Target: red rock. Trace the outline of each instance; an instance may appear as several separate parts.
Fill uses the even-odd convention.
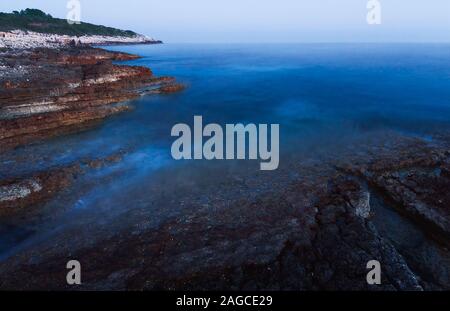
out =
[[[131,109],[126,105],[114,107],[110,104],[131,100],[140,96],[140,89],[151,86],[159,86],[160,92],[169,93],[182,90],[182,86],[178,84],[173,84],[174,79],[169,77],[155,77],[149,68],[136,66],[114,65],[113,61],[133,60],[140,56],[92,48],[85,47],[78,48],[55,50],[49,49],[38,49],[30,51],[10,52],[4,54],[1,62],[11,68],[10,73],[0,78],[0,85],[5,86],[0,91],[0,148],[12,147],[35,140],[64,133],[69,126],[72,132],[77,125],[84,127],[89,122],[98,121],[110,115]],[[13,68],[21,68],[17,73]]]

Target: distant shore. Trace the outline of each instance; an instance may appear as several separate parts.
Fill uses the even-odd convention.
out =
[[[141,44],[160,44],[163,42],[143,35],[137,35],[128,37],[122,36],[113,36],[91,35],[76,36],[52,34],[41,33],[29,31],[14,30],[12,31],[0,32],[0,48],[15,49],[49,48],[62,48],[77,45],[94,45],[98,46],[103,45]]]

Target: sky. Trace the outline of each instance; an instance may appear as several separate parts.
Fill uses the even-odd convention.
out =
[[[366,20],[368,10],[366,6],[369,0],[125,0],[79,0],[81,4],[81,17],[83,21],[132,30],[168,42],[227,43],[238,42],[242,43],[263,42],[450,42],[450,0],[378,0],[381,5],[381,25],[369,25]],[[59,18],[66,18],[68,10],[67,5],[68,0],[0,0],[0,11],[9,12],[26,8],[38,8]]]

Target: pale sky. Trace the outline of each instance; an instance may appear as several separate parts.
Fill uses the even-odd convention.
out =
[[[98,24],[133,30],[167,42],[345,42],[450,42],[450,0],[379,0],[382,7],[382,25],[368,25],[366,21],[368,0],[81,0],[82,20]],[[9,12],[26,8],[38,8],[56,17],[67,18],[67,0],[0,0],[0,11]]]

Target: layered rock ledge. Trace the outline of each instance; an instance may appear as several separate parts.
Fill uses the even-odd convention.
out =
[[[67,47],[58,49],[37,48],[37,49],[4,50],[0,52],[0,147],[4,149],[70,131],[77,130],[111,115],[125,111],[131,108],[126,102],[140,96],[144,93],[167,93],[182,90],[182,86],[175,83],[172,77],[155,77],[150,69],[145,67],[117,65],[112,62],[136,59],[139,56],[89,47]]]

